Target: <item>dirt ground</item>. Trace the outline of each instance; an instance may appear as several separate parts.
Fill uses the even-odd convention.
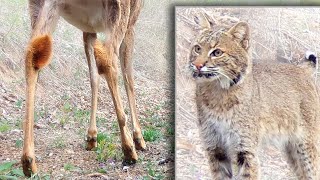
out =
[[[123,167],[118,125],[114,108],[106,82],[102,77],[99,91],[97,121],[99,133],[108,137],[108,146],[102,146],[98,151],[86,151],[84,147],[86,132],[90,115],[90,108],[91,94],[88,69],[85,56],[82,39],[82,32],[67,23],[61,18],[54,34],[54,54],[51,65],[41,71],[37,86],[35,116],[35,152],[39,173],[37,177],[56,179],[172,179],[174,170],[174,126],[172,81],[173,72],[169,65],[173,61],[167,44],[169,40],[169,0],[160,1],[145,1],[144,6],[136,27],[134,54],[134,67],[135,85],[138,114],[144,134],[148,138],[146,151],[138,151],[139,161],[133,166]],[[22,122],[24,118],[25,105],[24,51],[30,36],[30,24],[26,0],[1,0],[0,15],[0,165],[7,162],[14,162],[13,166],[7,171],[0,171],[0,175],[11,175],[17,178],[25,178],[14,172],[21,172],[20,158],[22,150]],[[128,118],[130,114],[122,78],[120,73],[119,78],[121,94]],[[104,39],[101,34],[98,39]]]
[[[197,125],[197,114],[194,100],[195,94],[195,84],[188,69],[188,61],[189,51],[196,36],[198,27],[194,22],[193,18],[197,12],[205,12],[220,22],[231,25],[239,20],[248,22],[251,29],[251,42],[252,54],[254,61],[282,62],[291,63],[299,63],[304,57],[305,50],[310,50],[320,53],[320,46],[318,42],[320,31],[320,8],[250,8],[246,7],[240,8],[216,8],[202,7],[198,8],[192,7],[178,7],[176,10],[176,165],[176,176],[180,179],[211,179],[208,163],[200,140]],[[272,180],[297,179],[288,166],[283,157],[280,150],[271,146],[267,146],[260,149],[259,155],[261,167],[261,177],[265,180],[274,179]]]

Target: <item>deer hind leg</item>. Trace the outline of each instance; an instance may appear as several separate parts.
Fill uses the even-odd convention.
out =
[[[39,16],[38,15],[36,20],[31,17],[33,26],[32,33],[32,37],[28,45],[26,52],[25,66],[26,70],[26,112],[25,119],[23,124],[24,140],[23,151],[21,159],[24,174],[27,176],[31,176],[31,173],[35,173],[37,169],[35,161],[34,144],[34,133],[33,129],[34,123],[34,108],[35,96],[36,84],[39,72],[39,70],[43,68],[49,64],[52,54],[52,39],[50,35],[52,30],[55,26],[58,19],[57,6],[54,1],[47,1],[42,7],[30,6],[30,11],[33,11],[34,9],[41,8]]]
[[[87,150],[91,150],[96,147],[97,147],[97,133],[96,120],[97,102],[99,85],[100,79],[97,68],[96,63],[94,60],[94,53],[93,46],[96,39],[97,38],[96,33],[85,33],[84,31],[83,36],[84,44],[86,56],[89,68],[90,75],[91,91],[92,95],[91,100],[91,113],[90,122],[87,134],[87,144],[86,148]]]
[[[97,40],[94,47],[95,58],[97,62],[98,70],[99,74],[103,74],[107,81],[112,97],[116,112],[121,135],[122,147],[123,152],[125,157],[125,163],[135,163],[138,158],[134,147],[132,138],[129,132],[127,125],[126,117],[123,106],[119,91],[118,84],[118,78],[117,57],[117,53],[114,47],[113,43],[108,43],[104,45]]]
[[[141,129],[137,114],[135,97],[134,86],[132,60],[132,55],[134,39],[134,32],[133,28],[129,28],[127,31],[123,41],[120,48],[120,56],[121,68],[124,80],[124,82],[128,99],[130,108],[132,124],[133,124],[133,139],[135,143],[135,148],[139,150],[144,150],[146,147],[146,145],[141,132]]]

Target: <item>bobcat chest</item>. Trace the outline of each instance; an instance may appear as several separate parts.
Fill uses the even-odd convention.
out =
[[[225,119],[210,118],[203,121],[203,122],[200,126],[200,132],[207,148],[212,146],[217,147],[215,146],[229,148],[234,146],[240,142],[238,134],[233,125],[231,120]]]

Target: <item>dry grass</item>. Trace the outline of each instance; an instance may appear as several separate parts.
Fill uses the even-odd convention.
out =
[[[194,15],[198,12],[205,12],[222,23],[229,23],[230,25],[230,18],[237,19],[248,22],[251,28],[251,39],[252,55],[255,62],[262,61],[277,62],[298,63],[304,58],[304,54],[308,49],[320,53],[320,46],[318,42],[320,31],[320,9],[316,8],[251,8],[247,7],[239,8],[211,8],[207,7],[197,8],[178,7],[176,10],[176,148],[176,176],[186,179],[210,179],[208,163],[201,145],[201,142],[198,136],[196,107],[194,102],[195,90],[195,85],[187,68],[189,50],[196,35],[198,26],[193,21]],[[261,156],[262,175],[263,179],[295,179],[293,174],[277,149],[272,147],[261,150],[260,154]],[[228,21],[222,21],[227,18]]]
[[[169,0],[160,2],[156,1],[145,1],[144,6],[136,27],[134,54],[134,69],[137,106],[142,126],[145,130],[151,129],[162,134],[156,141],[147,142],[148,150],[144,152],[138,152],[140,159],[136,166],[123,171],[120,159],[112,163],[106,162],[99,165],[96,152],[88,152],[84,150],[84,138],[88,125],[91,97],[89,75],[82,40],[82,32],[67,23],[61,18],[54,35],[54,56],[51,64],[40,72],[37,89],[35,115],[36,127],[35,131],[36,143],[36,153],[40,174],[46,174],[55,178],[78,178],[83,179],[105,177],[116,179],[134,179],[151,178],[160,174],[164,177],[172,177],[173,167],[173,134],[167,132],[173,129],[173,109],[172,92],[170,88],[171,75],[172,69],[168,66],[170,56],[167,44],[169,33],[168,28]],[[3,123],[4,131],[0,131],[0,163],[15,160],[19,161],[22,150],[21,146],[15,146],[16,142],[21,142],[22,138],[21,123],[23,119],[25,103],[24,51],[30,36],[30,24],[26,0],[1,0],[0,15],[0,128]],[[105,80],[101,80],[98,102],[98,131],[114,136],[117,150],[121,153],[119,134],[113,103]],[[120,89],[126,112],[130,111],[121,75],[119,79],[121,85]],[[64,164],[76,167],[77,171],[65,171]],[[108,174],[94,174],[102,167],[108,169]],[[159,166],[157,163],[167,160]],[[20,169],[20,164],[15,166]]]

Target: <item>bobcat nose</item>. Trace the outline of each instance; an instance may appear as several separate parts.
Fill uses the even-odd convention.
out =
[[[203,64],[193,64],[196,68],[196,69],[200,71],[200,70],[203,66]]]

